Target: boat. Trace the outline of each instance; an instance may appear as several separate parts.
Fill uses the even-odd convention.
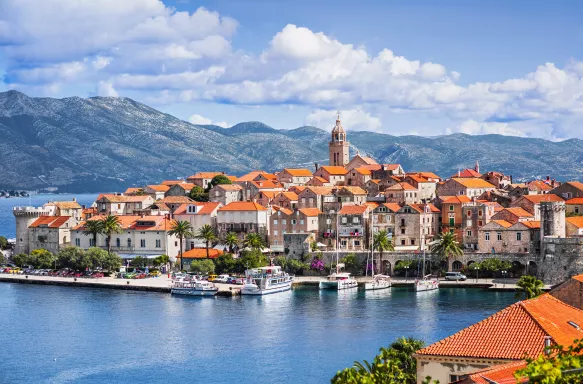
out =
[[[384,275],[379,275],[381,274],[373,276],[373,277],[372,281],[366,282],[364,288],[366,290],[375,290],[386,289],[391,287],[391,280],[390,276]]]
[[[256,268],[245,270],[245,281],[241,291],[241,295],[263,295],[287,291],[291,289],[293,278],[294,277],[283,271],[280,266],[270,266],[266,267]]]
[[[203,280],[198,280],[194,279],[192,280],[178,279],[174,281],[171,289],[171,293],[180,295],[201,296],[212,296],[217,295],[218,289],[213,283]]]
[[[325,281],[319,281],[319,289],[324,290],[342,290],[352,288],[356,288],[358,285],[357,281],[352,277],[350,273],[346,272],[341,272],[341,269],[344,268],[344,264],[339,262],[339,241],[338,234],[339,230],[338,219],[338,214],[336,214],[336,272],[329,275]]]
[[[415,289],[417,292],[435,290],[439,288],[439,281],[431,275],[427,275],[421,280],[416,280],[415,283]]]

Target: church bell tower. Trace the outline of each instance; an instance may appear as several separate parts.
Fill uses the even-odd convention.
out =
[[[331,136],[331,140],[329,143],[329,165],[334,166],[345,166],[349,161],[349,148],[350,144],[346,138],[346,133],[344,129],[341,124],[339,112],[337,117],[336,124],[332,131]]]

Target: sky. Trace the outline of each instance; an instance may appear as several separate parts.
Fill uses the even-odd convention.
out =
[[[396,135],[499,134],[560,140],[583,137],[583,1],[416,0],[390,1],[223,0],[205,1],[183,0],[0,0],[0,91],[15,89],[37,97],[104,96],[129,97],[196,124],[216,124],[227,128],[242,121],[261,121],[275,128],[290,129],[309,124],[331,130],[338,110],[346,130],[368,130]]]

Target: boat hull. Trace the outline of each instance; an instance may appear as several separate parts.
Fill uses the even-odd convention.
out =
[[[367,290],[378,290],[387,289],[391,287],[391,283],[389,282],[384,282],[380,281],[382,282],[369,282],[365,283],[364,289]]]
[[[264,295],[276,293],[291,290],[292,282],[291,281],[284,284],[280,284],[280,285],[264,289],[259,288],[255,285],[244,285],[241,291],[241,295]]]
[[[415,287],[415,291],[419,292],[424,291],[429,291],[439,289],[439,283],[432,283],[430,284],[416,284]]]
[[[197,296],[214,296],[218,293],[218,289],[210,290],[203,290],[191,288],[172,288],[171,291],[172,294],[180,295]]]
[[[326,290],[342,290],[346,289],[355,288],[359,285],[358,284],[355,280],[347,279],[348,280],[330,281],[321,281],[319,284],[319,289]]]

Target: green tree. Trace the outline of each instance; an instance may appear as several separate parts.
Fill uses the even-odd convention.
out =
[[[318,242],[316,241],[312,241],[310,244],[310,248],[311,252],[317,252],[318,250]]]
[[[164,254],[157,257],[153,260],[153,265],[159,267],[160,267],[169,263],[170,261],[170,259],[168,255],[167,255]]]
[[[388,348],[381,348],[379,354],[374,358],[372,364],[365,360],[362,362],[355,362],[353,366],[338,372],[331,381],[334,384],[354,383],[373,384],[379,383],[396,384],[416,384],[416,361],[413,354],[425,345],[422,341],[411,338],[403,338],[394,341]],[[430,378],[426,378],[428,383]]]
[[[206,274],[204,275],[213,274],[215,271],[215,264],[212,260],[208,259],[203,259],[205,260],[193,260],[191,263],[190,267],[190,271],[193,272],[200,274]]]
[[[527,379],[527,383],[546,384],[570,384],[583,382],[583,374],[580,370],[583,366],[582,356],[583,348],[583,340],[575,340],[573,344],[566,348],[560,345],[555,345],[548,348],[546,353],[534,358],[526,358],[527,366],[525,369],[519,370],[514,374],[517,381]]]
[[[140,256],[136,256],[135,258],[131,260],[131,265],[137,268],[142,268],[147,266],[148,260],[145,258]]]
[[[287,262],[288,264],[288,259],[284,256],[276,256],[274,260],[274,264],[281,267],[284,270],[286,270]]]
[[[209,250],[210,246],[213,241],[217,240],[217,236],[215,230],[211,225],[205,224],[198,230],[195,236],[196,238],[201,239],[205,241],[206,255],[208,259],[210,256]]]
[[[23,253],[19,253],[19,254],[12,256],[12,261],[15,265],[19,267],[23,267],[31,264],[29,262],[30,258],[28,254]]]
[[[517,287],[524,292],[524,299],[530,299],[536,297],[542,294],[543,292],[544,283],[540,280],[533,276],[526,275],[521,277],[517,283]],[[519,291],[517,295],[518,298],[521,294]]]
[[[508,261],[494,257],[490,258],[484,260],[478,264],[480,269],[480,270],[493,272],[494,273],[503,270],[507,270],[511,268],[512,264]]]
[[[82,268],[81,266],[86,263],[83,260],[85,253],[82,249],[74,246],[69,246],[60,250],[57,256],[57,262],[60,267],[64,267],[73,269],[77,270]]]
[[[304,271],[309,270],[310,266],[310,264],[302,262],[302,261],[295,259],[288,259],[286,265],[286,271],[292,274],[303,275]]]
[[[102,268],[110,272],[117,271],[115,270],[119,269],[122,264],[122,260],[120,256],[118,254],[114,253],[108,253],[105,260],[102,265]]]
[[[171,228],[168,234],[172,236],[176,236],[179,240],[180,269],[182,272],[183,268],[183,240],[186,238],[190,238],[194,237],[193,228],[191,224],[187,221],[178,221],[174,220],[172,223]]]
[[[339,263],[343,263],[345,265],[345,269],[348,270],[357,271],[361,269],[361,264],[358,259],[356,255],[357,254],[351,253],[339,260]]]
[[[232,232],[228,232],[225,237],[225,243],[229,248],[229,253],[233,253],[235,249],[238,245],[239,243],[239,239],[236,233]]]
[[[86,257],[90,260],[91,266],[92,269],[97,268],[104,268],[104,265],[107,261],[108,256],[108,252],[100,248],[96,247],[90,247],[85,253]]]
[[[113,234],[117,234],[122,233],[122,228],[120,222],[119,217],[110,214],[107,216],[101,219],[100,229],[100,233],[105,234],[107,241],[107,246],[108,254],[111,254],[111,250],[112,244],[111,240]]]
[[[0,250],[2,250],[6,249],[8,245],[8,241],[7,241],[6,237],[2,236],[0,236]]]
[[[450,263],[450,258],[453,256],[462,256],[463,252],[459,245],[459,243],[457,242],[454,234],[450,232],[441,232],[437,237],[437,242],[431,246],[430,250],[432,254],[438,256],[440,260],[446,260],[449,268]]]
[[[97,234],[102,233],[102,229],[103,221],[99,220],[89,220],[85,222],[83,234],[84,233],[85,236],[92,236],[93,242],[92,246],[97,247]]]
[[[200,202],[205,202],[209,201],[209,196],[208,194],[202,187],[198,186],[194,186],[189,193],[189,196],[192,200]]]
[[[257,268],[262,267],[267,265],[267,260],[263,254],[259,250],[254,249],[250,250],[242,250],[241,255],[237,260],[238,267],[237,270],[239,272],[244,272],[245,269]]]
[[[234,259],[232,254],[228,253],[219,256],[214,260],[216,267],[216,272],[220,274],[228,274],[232,273],[237,272],[238,268],[238,262]]]
[[[36,249],[31,252],[30,256],[30,260],[34,267],[36,268],[49,269],[55,267],[56,256],[49,251],[45,249]]]
[[[216,185],[223,184],[232,184],[232,181],[225,175],[221,174],[213,177],[213,178],[208,185],[207,190],[207,192],[213,187]]]
[[[392,240],[388,238],[388,233],[386,230],[382,230],[374,234],[373,241],[373,249],[379,251],[381,260],[382,258],[383,252],[388,251],[394,251],[394,246]]]
[[[265,243],[263,238],[264,237],[259,234],[254,232],[250,232],[252,233],[248,233],[245,237],[244,242],[245,247],[251,248],[251,249],[260,251],[264,249],[265,247]]]

